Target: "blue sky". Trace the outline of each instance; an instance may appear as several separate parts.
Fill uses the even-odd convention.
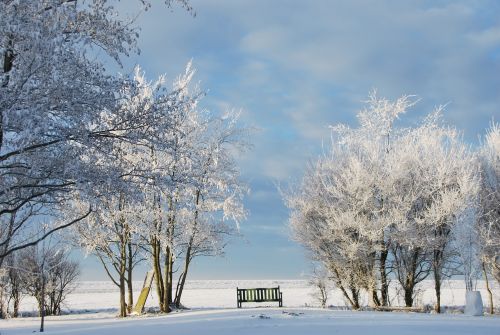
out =
[[[228,247],[226,257],[219,259],[209,258],[197,260],[191,274],[191,279],[299,278],[310,269],[302,249],[291,240],[287,227],[288,210],[284,207],[276,185],[298,181],[306,164],[322,151],[322,145],[330,140],[328,126],[341,122],[355,126],[355,116],[371,90],[376,89],[379,95],[394,99],[404,94],[416,94],[421,101],[405,115],[404,123],[411,124],[438,105],[447,104],[445,120],[463,131],[466,140],[475,145],[493,117],[500,119],[500,1],[431,1],[225,0],[191,0],[197,14],[194,18],[177,6],[169,9],[157,2],[136,21],[141,28],[140,42],[141,53],[126,60],[124,71],[128,71],[136,64],[140,64],[151,79],[163,73],[172,79],[182,72],[186,63],[192,58],[202,88],[208,90],[208,96],[202,100],[202,106],[212,110],[241,109],[243,123],[262,129],[253,137],[254,149],[239,160],[243,178],[252,189],[245,203],[251,214],[240,226],[245,238],[236,240]],[[84,262],[84,279],[105,279],[105,275],[97,263],[89,259]],[[124,12],[132,14],[139,8],[130,1],[119,4]]]

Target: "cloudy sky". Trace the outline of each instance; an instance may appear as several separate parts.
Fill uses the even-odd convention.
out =
[[[242,110],[242,123],[260,128],[253,138],[254,149],[240,159],[242,175],[252,190],[246,201],[250,214],[241,227],[244,238],[233,241],[224,258],[198,260],[193,268],[192,278],[206,279],[255,278],[298,278],[309,269],[303,250],[292,241],[287,229],[288,210],[283,206],[276,184],[285,184],[299,180],[305,165],[322,151],[322,145],[329,142],[329,124],[345,123],[355,126],[355,116],[371,90],[376,89],[379,95],[393,99],[405,94],[416,94],[421,101],[405,115],[405,125],[416,122],[436,106],[446,103],[445,120],[463,131],[465,139],[473,145],[478,144],[478,138],[493,118],[500,118],[500,1],[430,1],[240,0],[190,0],[196,12],[195,18],[178,6],[168,9],[160,1],[138,19],[137,24],[141,29],[140,46],[141,54],[125,61],[125,72],[139,63],[151,79],[165,72],[170,79],[181,73],[188,60],[193,59],[201,87],[209,91],[202,103],[203,107],[222,112],[227,109]],[[104,279],[104,274],[92,260],[86,260],[85,265],[87,279]],[[128,1],[120,5],[125,13],[134,14],[138,8]]]

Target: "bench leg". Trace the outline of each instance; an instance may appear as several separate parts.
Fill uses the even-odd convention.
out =
[[[280,293],[279,306],[279,307],[283,307],[282,297],[282,293]]]

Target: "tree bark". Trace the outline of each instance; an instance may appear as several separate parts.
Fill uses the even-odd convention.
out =
[[[172,299],[172,287],[171,280],[172,282],[172,277],[173,257],[172,252],[170,247],[167,247],[165,253],[166,254],[164,268],[163,288],[164,292],[163,299],[164,308],[164,312],[167,313],[171,312],[170,306]]]
[[[434,271],[435,289],[436,297],[435,312],[437,313],[441,313],[441,279],[439,274],[435,272]]]
[[[197,208],[195,211],[193,223],[193,229],[188,243],[188,247],[186,251],[184,266],[184,268],[177,285],[174,303],[175,303],[176,308],[180,308],[180,302],[183,290],[187,276],[191,259],[191,254],[194,241],[196,235],[198,220],[199,212]],[[200,200],[201,191],[198,189],[196,192],[196,198],[195,203],[196,207],[198,207]]]
[[[133,278],[132,274],[133,268],[133,263],[132,244],[130,240],[129,239],[128,246],[128,254],[127,279],[128,297],[128,301],[127,305],[128,309],[127,310],[129,314],[132,312],[133,304]]]
[[[180,303],[182,294],[190,263],[190,259],[191,247],[188,247],[188,249],[186,253],[186,258],[184,264],[184,268],[182,273],[179,279],[179,281],[177,285],[176,293],[174,302],[176,307],[176,308],[180,308]]]
[[[372,290],[372,300],[374,304],[374,306],[378,306],[377,307],[381,305],[378,295],[377,291],[374,287]]]
[[[405,306],[408,307],[412,307],[413,305],[413,288],[407,287],[404,290],[405,296],[404,294]]]
[[[20,299],[18,298],[14,298],[13,309],[13,317],[16,318],[18,317],[19,313]]]
[[[333,267],[331,269],[333,272],[335,280],[337,286],[341,291],[353,309],[359,309],[359,300],[355,294],[351,297],[342,283],[340,279],[340,275],[337,269]],[[352,293],[352,288],[351,291]]]
[[[7,49],[4,51],[3,60],[3,72],[5,75],[3,82],[1,84],[2,88],[7,88],[8,84],[9,86],[10,77],[9,73],[13,67],[15,55],[12,49],[13,48],[13,44],[12,40],[9,40]],[[3,110],[0,110],[0,150],[3,146],[4,130],[3,122],[3,118],[4,114]]]
[[[482,262],[482,266],[484,277],[485,277],[486,289],[488,293],[489,301],[489,307],[490,305],[489,312],[492,316],[494,313],[493,295],[490,287],[486,269],[485,262]]]
[[[359,291],[357,288],[353,287],[351,287],[350,290],[352,295],[352,299],[353,305],[352,304],[353,309],[358,310],[360,309],[359,295]]]
[[[127,315],[127,306],[125,297],[126,285],[126,280],[125,276],[126,272],[126,264],[127,260],[126,253],[126,245],[125,247],[124,242],[122,239],[121,244],[120,267],[119,279],[120,297],[120,317],[126,317]]]
[[[386,269],[386,264],[388,255],[388,251],[385,247],[385,243],[386,242],[382,241],[383,248],[380,254],[380,269],[381,291],[381,305],[384,306],[388,306],[388,283]]]
[[[164,304],[163,275],[161,269],[160,257],[160,253],[161,247],[160,243],[156,237],[152,237],[152,255],[153,259],[154,277],[158,297],[160,312],[166,312]]]
[[[120,287],[119,285],[120,295],[120,317],[126,317],[127,315],[127,311],[125,297],[125,277],[124,275],[120,275],[120,281],[119,279]]]
[[[440,250],[435,250],[434,253],[433,269],[435,286],[436,302],[435,307],[434,309],[436,313],[441,313],[441,288],[442,280],[441,276],[442,266],[441,267],[442,261],[442,254]]]

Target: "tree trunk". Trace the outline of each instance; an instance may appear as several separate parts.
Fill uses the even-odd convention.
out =
[[[441,277],[443,257],[443,253],[439,250],[434,250],[433,255],[433,269],[435,286],[436,302],[435,307],[434,309],[436,313],[441,313],[441,284],[442,282]]]
[[[168,261],[168,271],[167,292],[168,292],[167,301],[169,306],[172,305],[173,301],[173,266],[174,260],[173,255],[173,251],[171,250],[169,254]],[[170,312],[170,308],[169,307],[169,312]]]
[[[441,286],[442,282],[441,277],[441,263],[442,259],[440,257],[440,251],[438,251],[440,250],[434,251],[434,260],[433,264],[434,270],[433,268],[435,286],[436,302],[435,307],[434,309],[436,313],[441,313]]]
[[[483,272],[485,278],[486,288],[488,293],[490,309],[489,308],[489,312],[492,316],[494,314],[494,310],[493,297],[491,289],[489,285],[489,282],[486,269],[485,262],[482,262],[482,266]]]
[[[441,284],[441,280],[439,275],[435,273],[435,289],[436,297],[435,312],[437,313],[441,313],[441,290],[440,292]]]
[[[404,290],[405,296],[404,294],[405,306],[408,307],[412,307],[413,305],[413,288],[411,287],[406,287]]]
[[[15,56],[12,49],[13,45],[12,39],[7,42],[8,46],[4,52],[3,58],[3,73],[6,74],[2,83],[1,84],[4,89],[8,86],[10,79],[10,75],[8,74],[11,70],[13,66]],[[0,110],[0,150],[3,146],[4,131],[3,120],[3,110]]]
[[[133,283],[132,279],[133,279],[132,273],[133,269],[133,262],[132,245],[130,241],[128,243],[128,256],[127,277],[128,299],[128,311],[129,315],[132,311],[133,305]]]
[[[360,309],[359,294],[359,290],[354,287],[351,287],[350,290],[351,290],[352,298],[353,306],[352,304],[353,309],[358,310]]]
[[[160,242],[153,236],[151,246],[152,244],[152,255],[153,259],[154,277],[155,283],[158,297],[160,312],[166,312],[164,304],[164,294],[163,281],[163,277],[161,269],[160,256],[160,247],[161,249]]]
[[[381,305],[384,306],[388,306],[388,299],[389,301],[388,294],[388,283],[386,269],[386,264],[388,255],[388,251],[385,247],[385,244],[383,240],[382,243],[384,247],[380,254],[380,269],[381,291]]]
[[[374,306],[378,306],[377,307],[381,305],[377,292],[377,291],[374,287],[372,290],[372,300],[374,304]]]
[[[180,308],[180,302],[185,282],[188,273],[189,267],[191,260],[191,254],[194,241],[196,235],[199,212],[198,209],[196,209],[194,214],[193,227],[186,252],[184,265],[184,269],[179,279],[176,290],[175,299],[175,304],[176,308]],[[196,198],[195,202],[196,208],[198,207],[200,199],[200,195],[201,193],[199,189],[196,192]]]
[[[127,310],[125,296],[125,277],[123,273],[122,275],[121,273],[119,282],[120,284],[119,288],[120,290],[120,317],[126,317],[127,315]]]
[[[126,247],[125,242],[123,238],[121,238],[120,255],[120,259],[119,270],[120,268],[119,277],[120,300],[120,317],[127,317],[127,306],[125,297],[126,287],[126,270],[127,258]]]
[[[41,321],[40,328],[40,332],[44,332],[45,311],[45,286],[44,267],[44,263],[42,263],[42,272],[41,270],[42,276],[41,294],[40,299],[40,311]]]
[[[180,308],[180,303],[182,294],[190,263],[190,261],[191,247],[188,247],[188,249],[186,253],[186,258],[184,264],[184,268],[178,282],[176,291],[175,300],[174,300],[176,308]]]
[[[167,313],[171,311],[170,306],[173,301],[172,295],[173,291],[173,273],[174,255],[174,251],[173,247],[174,245],[175,223],[176,218],[175,215],[175,211],[177,200],[169,196],[169,207],[170,215],[168,221],[169,224],[168,229],[168,234],[169,244],[166,250],[166,270],[165,286],[166,294],[165,296],[168,309]]]
[[[172,252],[170,247],[167,247],[165,251],[164,273],[163,284],[163,289],[164,293],[163,298],[164,312],[167,313],[171,312],[170,306],[172,299],[172,286],[171,282],[172,278],[173,257]]]
[[[19,297],[15,297],[14,299],[13,308],[13,317],[16,318],[18,317],[19,313],[20,300]]]
[[[420,248],[416,248],[413,252],[412,250],[411,264],[409,269],[407,275],[404,287],[404,291],[405,295],[404,297],[405,301],[405,307],[413,307],[413,300],[414,289],[416,284],[415,279],[417,269],[417,265],[418,257],[420,252]]]

